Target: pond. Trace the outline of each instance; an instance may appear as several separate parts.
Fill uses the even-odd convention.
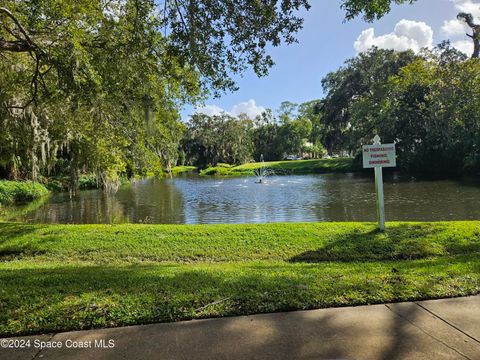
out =
[[[123,188],[113,195],[107,195],[98,190],[83,191],[77,196],[70,199],[67,193],[54,194],[46,203],[34,210],[17,217],[18,220],[40,223],[161,223],[184,224],[291,222],[338,221],[376,221],[373,175],[352,174],[330,174],[274,176],[261,184],[255,183],[255,179],[250,177],[220,179],[191,175],[169,179],[143,179]],[[480,187],[478,183],[462,180],[422,181],[411,178],[406,180],[393,175],[385,176],[385,204],[387,221],[480,220]]]

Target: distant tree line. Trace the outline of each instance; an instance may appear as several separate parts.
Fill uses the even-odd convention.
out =
[[[313,108],[317,105],[317,100],[299,106],[289,102],[284,102],[280,108],[278,116],[274,116],[271,110],[266,111],[252,120],[243,114],[238,117],[234,117],[226,113],[213,116],[197,113],[191,116],[181,146],[182,158],[186,164],[203,167],[220,163],[238,164],[250,161],[258,161],[262,155],[265,161],[282,159],[289,155],[299,155],[304,154],[309,157],[318,157],[324,155],[324,150],[319,140],[317,128],[322,125],[318,124],[319,117]]]
[[[279,160],[290,154],[307,154],[311,157],[320,157],[325,154],[346,153],[359,157],[359,150],[363,144],[371,143],[373,137],[378,133],[384,142],[395,142],[397,146],[398,168],[412,172],[427,172],[431,174],[455,174],[480,171],[480,60],[476,58],[467,59],[466,55],[451,47],[448,42],[443,42],[432,50],[416,54],[411,51],[400,52],[375,48],[346,61],[341,68],[326,75],[323,79],[324,98],[298,105],[290,102],[283,102],[275,115],[269,110],[252,120],[243,115],[238,119],[226,114],[210,117],[203,114],[194,114],[188,124],[182,143],[183,160],[187,163],[202,166],[215,164],[219,162],[236,163],[260,159],[262,153],[265,160]]]

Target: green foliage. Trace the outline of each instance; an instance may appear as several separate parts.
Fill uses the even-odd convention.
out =
[[[321,109],[323,126],[322,133],[322,142],[330,155],[336,150],[357,151],[358,143],[365,136],[369,136],[374,128],[366,126],[360,130],[352,117],[352,108],[359,98],[363,96],[383,94],[383,85],[388,81],[389,77],[398,74],[399,70],[418,57],[411,51],[402,52],[373,48],[365,53],[361,53],[356,57],[346,61],[345,66],[334,72],[328,74],[321,82],[327,97],[322,101]]]
[[[150,0],[118,0],[103,2],[84,0],[70,2],[53,0],[23,1],[5,0],[0,7],[0,57],[0,177],[35,180],[42,175],[68,176],[70,190],[78,187],[78,171],[96,173],[102,188],[114,188],[122,175],[132,176],[136,173],[169,171],[184,153],[178,149],[183,130],[179,118],[179,109],[187,102],[194,103],[211,92],[216,93],[237,88],[233,77],[251,67],[259,77],[265,75],[274,62],[265,49],[285,43],[290,44],[296,41],[294,34],[301,29],[304,20],[297,14],[303,9],[310,9],[308,0],[277,0],[269,2],[247,1],[165,1],[162,5]],[[390,0],[374,1],[343,0],[341,4],[350,18],[361,13],[369,20],[388,11]],[[217,158],[195,159],[200,163],[226,161],[237,163],[247,158],[251,153],[246,144]],[[300,148],[298,138],[303,130],[291,123],[293,136],[278,139],[279,145],[288,139],[284,153],[298,152]],[[277,160],[282,153],[277,149],[274,154]]]
[[[182,136],[182,125],[179,120],[178,109],[187,101],[194,101],[201,93],[198,83],[201,75],[188,64],[181,64],[168,47],[168,41],[159,29],[163,20],[152,17],[156,5],[150,1],[113,1],[103,5],[86,0],[68,4],[58,4],[54,1],[47,0],[38,2],[22,2],[7,1],[5,5],[10,13],[0,10],[5,25],[0,31],[1,38],[29,48],[24,51],[10,51],[0,46],[2,56],[0,82],[0,176],[35,179],[40,175],[68,176],[71,189],[78,187],[78,171],[96,173],[100,184],[106,189],[110,184],[118,184],[120,176],[137,172],[158,171],[163,167],[170,168],[176,160],[179,142]],[[23,28],[13,25],[16,20]]]
[[[374,129],[387,141],[396,141],[400,167],[417,172],[427,172],[431,174],[456,174],[464,172],[479,172],[480,118],[477,110],[480,104],[477,94],[480,87],[480,62],[476,60],[456,61],[446,61],[436,56],[430,59],[418,59],[403,68],[382,87],[382,91],[375,94],[366,94],[358,99],[354,106],[355,113],[353,124],[358,124],[358,131],[368,134],[368,128]]]
[[[79,177],[79,188],[83,190],[90,189],[94,189],[98,188],[98,180],[96,176],[92,174],[88,175],[83,175]]]
[[[47,189],[42,185],[38,183],[28,181],[24,182],[0,180],[0,205],[7,205],[22,204],[30,202],[34,200],[39,199],[45,196],[49,193]]]
[[[441,222],[437,223],[389,223],[385,233],[377,232],[375,224],[355,223],[322,223],[243,225],[37,225],[0,222],[0,308],[0,335],[10,335],[71,330],[221,316],[422,299],[475,294],[480,292],[480,224],[476,222]]]
[[[252,130],[252,135],[254,147],[254,159],[259,160],[262,155],[265,160],[270,161],[283,159],[288,155],[301,155],[307,142],[312,139],[313,133],[313,124],[317,124],[318,119],[309,108],[309,103],[299,105],[288,102],[283,102],[278,111],[278,119],[274,118],[271,112],[266,112],[255,119],[255,126]],[[313,139],[314,143],[318,144],[317,139]],[[314,155],[321,156],[320,152]],[[318,150],[322,146],[319,144]]]
[[[323,143],[322,145],[323,134],[325,131],[325,125],[323,122],[323,115],[322,111],[323,105],[323,100],[313,100],[303,103],[298,106],[298,117],[303,118],[309,119],[312,125],[312,128],[308,139],[312,146],[311,150],[305,151],[312,153],[314,158],[322,156],[326,152]]]
[[[252,149],[251,130],[253,125],[252,121],[245,117],[235,118],[229,115],[225,114],[214,116],[210,116],[203,114],[197,113],[192,115],[187,126],[187,131],[183,143],[183,148],[186,154],[187,162],[198,166],[215,165],[220,162],[235,164],[243,163],[251,159],[252,155]]]
[[[395,52],[388,50],[373,49],[347,61],[344,67],[326,76],[322,83],[328,95],[321,102],[321,141],[330,154],[335,150],[345,150],[353,153],[358,151],[363,144],[370,143],[375,134],[379,134],[384,143],[395,142],[397,147],[398,167],[411,172],[425,172],[435,175],[455,175],[460,173],[480,171],[479,162],[480,155],[479,150],[480,119],[475,109],[479,107],[478,94],[480,87],[480,64],[477,59],[467,60],[465,55],[451,48],[449,42],[443,42],[431,51],[425,51],[420,55],[415,55],[411,52]]]
[[[243,72],[250,65],[258,76],[268,75],[268,70],[273,64],[273,59],[265,52],[268,46],[278,46],[283,42],[290,45],[296,41],[294,34],[301,29],[304,20],[296,14],[300,9],[309,8],[308,0],[276,0],[268,2],[264,2],[245,0],[216,0],[212,1],[166,2],[167,17],[166,21],[171,31],[170,37],[173,50],[178,54],[182,62],[186,62],[199,69],[204,78],[211,82],[215,89],[236,89],[236,85],[232,79],[232,74]]]
[[[406,3],[411,4],[418,0],[343,0],[341,6],[346,12],[346,19],[350,20],[358,16],[362,15],[363,19],[370,22],[379,19],[385,15],[390,12],[392,4],[402,4]]]
[[[321,143],[314,144],[310,143],[311,144],[306,144],[302,146],[301,151],[303,153],[307,153],[309,158],[316,158],[321,157],[328,154],[326,150],[322,145]]]
[[[68,176],[55,176],[47,177],[39,176],[39,182],[43,184],[45,187],[51,191],[61,192],[62,191],[69,191],[69,182],[70,180]],[[78,185],[79,189],[83,190],[92,189],[97,189],[101,186],[95,174],[80,174],[78,177]]]
[[[301,29],[303,21],[298,12],[310,8],[308,0],[240,1],[166,1],[162,4],[149,0],[117,0],[105,2],[82,0],[72,2],[52,0],[24,1],[4,0],[0,7],[0,58],[0,178],[35,179],[43,175],[68,176],[70,190],[78,187],[78,171],[96,173],[102,188],[115,187],[122,175],[132,176],[137,173],[169,171],[183,155],[178,146],[183,131],[178,112],[186,102],[194,103],[209,93],[216,93],[237,88],[233,77],[251,67],[259,77],[265,75],[274,62],[265,49],[285,43],[290,44],[296,41],[294,34]],[[389,0],[369,2],[354,0],[343,0],[341,4],[350,18],[363,13],[370,20],[389,11]],[[235,163],[247,158],[251,152],[244,145],[227,155],[222,154],[226,161]],[[288,146],[287,152],[298,152],[299,144],[295,138]],[[199,159],[206,162],[218,159]],[[278,159],[279,149],[273,154]],[[292,132],[299,136],[298,128]]]
[[[285,1],[268,4],[232,1],[165,2],[162,9],[155,2],[148,0],[109,1],[105,3],[82,0],[71,3],[48,0],[25,2],[5,0],[0,8],[0,19],[4,25],[0,30],[0,155],[0,177],[37,179],[41,175],[69,176],[69,188],[77,188],[79,171],[95,173],[103,189],[119,183],[119,176],[139,173],[169,171],[177,162],[179,155],[179,143],[185,129],[179,118],[179,109],[187,102],[193,103],[211,91],[216,92],[236,88],[231,76],[251,66],[258,75],[265,75],[273,62],[266,52],[266,46],[295,42],[293,34],[301,28],[303,20],[296,15],[300,9],[309,7],[306,0]],[[237,163],[247,155],[234,151],[233,161]]]
[[[231,169],[221,166],[215,166],[213,167],[207,167],[207,168],[200,171],[200,175],[203,176],[226,176],[239,175],[237,176],[246,175],[242,172],[243,173],[238,173],[233,170],[229,170]],[[252,175],[253,173],[254,172],[248,171],[248,175]]]

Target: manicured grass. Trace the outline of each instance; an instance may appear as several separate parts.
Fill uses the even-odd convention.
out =
[[[344,223],[291,223],[223,225],[153,225],[131,224],[107,225],[53,225],[10,223],[0,223],[0,255],[4,259],[25,259],[69,261],[86,261],[98,264],[136,264],[144,261],[189,263],[194,262],[218,262],[256,260],[305,261],[362,261],[408,259],[465,254],[480,252],[480,222],[397,223],[390,224],[388,231],[382,233],[375,231],[375,225],[367,223]]]
[[[263,164],[267,169],[272,170],[276,174],[282,175],[287,174],[301,174],[320,173],[343,172],[349,172],[358,170],[355,166],[353,158],[337,158],[335,159],[294,160],[290,161],[278,161],[266,162]],[[220,164],[215,167],[210,167],[201,171],[200,175],[234,176],[254,175],[255,171],[261,167],[262,163],[250,163],[237,166],[225,166],[225,164]]]
[[[11,335],[111,326],[115,326],[206,317],[363,304],[475,294],[480,292],[480,222],[441,222],[437,223],[389,223],[386,232],[380,234],[372,223],[323,223],[236,225],[36,225],[0,222],[0,334]]]
[[[172,168],[172,175],[177,175],[194,171],[197,169],[195,166],[176,166]]]
[[[49,191],[42,185],[38,183],[29,181],[16,181],[0,180],[0,205],[7,205],[24,204],[41,198],[48,195]]]

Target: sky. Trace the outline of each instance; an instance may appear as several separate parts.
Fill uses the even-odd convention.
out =
[[[466,35],[469,29],[455,18],[460,11],[472,13],[480,22],[480,0],[419,0],[412,5],[401,5],[393,6],[392,11],[381,19],[370,23],[365,22],[360,18],[344,23],[344,13],[340,8],[340,0],[311,0],[311,9],[300,14],[304,19],[304,28],[297,34],[298,44],[284,45],[269,49],[269,54],[273,57],[275,64],[266,77],[259,78],[250,70],[240,76],[235,77],[240,90],[226,93],[219,98],[211,98],[206,100],[204,105],[196,108],[187,105],[181,114],[185,121],[191,113],[198,112],[214,115],[224,111],[235,116],[244,113],[252,117],[256,116],[267,108],[277,110],[283,100],[298,103],[321,98],[323,94],[321,80],[327,73],[338,69],[346,59],[350,58],[374,45],[399,51],[411,49],[417,52],[424,47],[430,48],[448,38],[456,48],[465,52],[470,56],[473,50],[473,43]]]

